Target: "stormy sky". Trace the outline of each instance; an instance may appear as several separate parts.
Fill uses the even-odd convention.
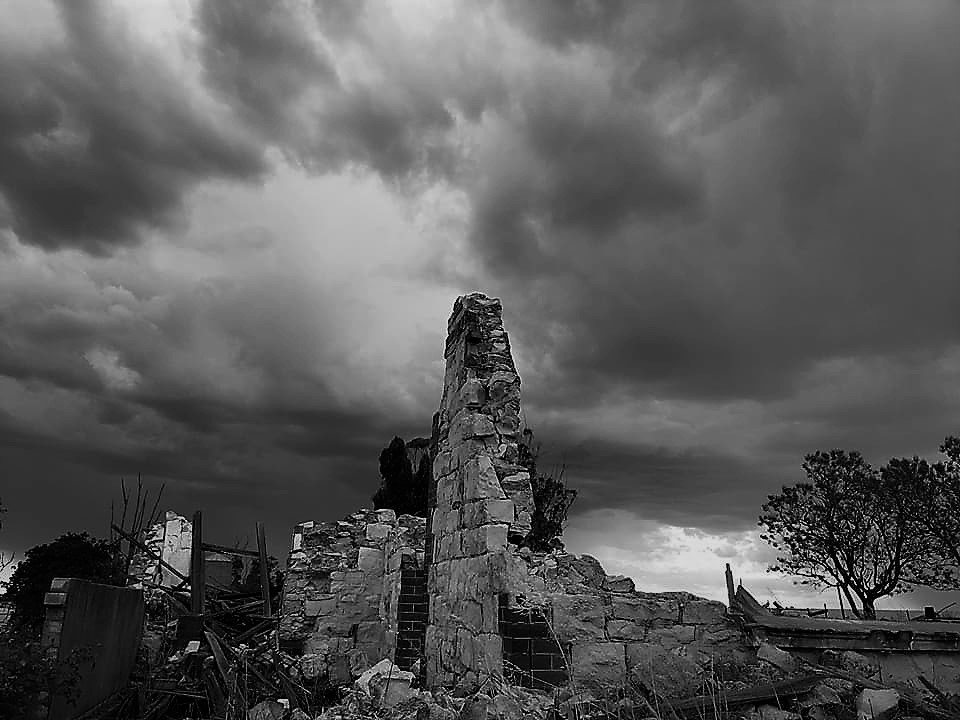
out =
[[[439,399],[445,322],[456,295],[477,289],[501,298],[523,386],[525,419],[542,443],[541,467],[560,468],[580,492],[566,540],[569,550],[592,553],[648,590],[685,589],[722,599],[724,561],[761,597],[818,604],[835,598],[800,593],[787,579],[763,574],[771,555],[756,539],[756,516],[767,494],[800,480],[802,456],[817,449],[858,449],[876,466],[897,455],[933,456],[945,435],[960,433],[960,43],[960,6],[953,0],[716,0],[527,0],[292,0],[264,3],[247,0],[0,0],[0,484],[4,514],[0,548],[17,553],[72,529],[104,535],[121,476],[166,486],[164,504],[185,514],[202,508],[209,537],[224,544],[251,538],[255,519],[265,520],[272,551],[285,555],[294,522],[337,518],[365,504],[378,485],[377,454],[393,436],[427,435]],[[887,603],[917,606],[928,596]]]

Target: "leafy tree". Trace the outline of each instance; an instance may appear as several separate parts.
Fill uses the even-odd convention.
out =
[[[415,473],[412,468],[406,444],[402,438],[396,436],[387,447],[382,450],[379,459],[379,465],[382,483],[372,498],[375,509],[392,509],[398,514],[409,514],[425,517],[427,513],[427,497],[431,474],[429,457],[423,456]]]
[[[875,601],[882,597],[905,591],[921,576],[930,563],[922,530],[908,511],[908,498],[896,490],[895,470],[879,474],[856,452],[834,450],[806,455],[803,467],[809,481],[784,488],[780,494],[770,496],[759,519],[766,532],[760,536],[783,554],[770,569],[803,578],[799,583],[822,587],[836,587],[842,592],[858,617],[875,618]]]
[[[42,625],[44,614],[43,596],[49,591],[51,581],[56,577],[65,577],[85,579],[106,584],[113,584],[116,574],[116,557],[109,542],[95,539],[84,533],[67,533],[49,543],[36,546],[28,550],[6,583],[7,597],[13,602],[13,622],[36,629]]]
[[[956,589],[960,583],[960,438],[948,436],[940,446],[940,451],[947,457],[945,462],[930,463],[917,457],[892,459],[883,470],[885,479],[904,500],[906,511],[912,521],[923,530],[930,559],[930,566],[922,569],[919,580],[924,584],[943,589]]]

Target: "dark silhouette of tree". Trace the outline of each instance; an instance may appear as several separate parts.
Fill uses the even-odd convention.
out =
[[[947,457],[944,462],[930,463],[918,457],[892,459],[883,470],[884,478],[904,500],[906,511],[914,523],[921,528],[926,540],[930,562],[928,567],[922,568],[917,582],[941,589],[957,589],[960,585],[960,438],[947,436],[939,449]]]
[[[875,618],[875,603],[879,598],[905,591],[921,576],[929,565],[928,547],[922,529],[908,511],[909,498],[896,490],[895,471],[877,472],[856,452],[834,450],[806,455],[803,467],[809,481],[784,488],[780,494],[770,496],[759,519],[765,530],[761,537],[782,553],[769,569],[803,578],[799,583],[822,587],[836,587],[842,592],[858,618]]]
[[[379,465],[382,484],[372,498],[375,509],[392,509],[398,514],[409,514],[426,517],[427,513],[427,495],[431,476],[430,457],[423,456],[415,473],[411,465],[406,444],[402,438],[396,436],[387,447],[382,450],[379,459]]]
[[[531,521],[531,530],[521,543],[535,551],[547,551],[556,547],[562,547],[561,538],[570,508],[577,497],[577,491],[567,487],[563,478],[564,468],[562,467],[551,475],[540,475],[537,464],[541,446],[533,440],[533,432],[529,429],[524,429],[519,444],[519,463],[530,473],[534,505]]]
[[[49,543],[36,546],[28,550],[6,583],[7,596],[13,604],[13,622],[38,629],[44,618],[44,594],[49,591],[51,581],[56,577],[77,578],[107,584],[115,584],[117,559],[110,542],[93,538],[85,533],[67,533]]]

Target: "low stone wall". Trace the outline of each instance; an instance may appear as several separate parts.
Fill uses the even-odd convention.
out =
[[[320,678],[336,685],[348,683],[359,671],[385,657],[393,657],[400,627],[396,616],[401,602],[402,571],[405,558],[415,563],[421,562],[425,519],[407,515],[397,518],[393,510],[361,510],[338,522],[305,522],[296,526],[284,584],[280,630],[281,647],[302,657],[301,670],[308,679]]]
[[[48,720],[67,720],[95,706],[126,685],[135,661],[142,631],[144,612],[143,594],[141,590],[96,584],[86,580],[55,578],[45,598],[46,612],[42,638],[44,651],[61,662],[76,662],[80,680],[74,696],[54,695],[49,699]]]
[[[510,608],[537,608],[551,625],[554,644],[563,651],[570,677],[579,689],[602,693],[651,684],[674,683],[671,692],[678,697],[695,691],[705,668],[722,662],[755,663],[755,651],[723,604],[683,592],[661,593],[638,592],[629,578],[607,575],[596,558],[557,551],[541,555],[525,549],[512,554],[507,584],[510,589],[505,601]]]

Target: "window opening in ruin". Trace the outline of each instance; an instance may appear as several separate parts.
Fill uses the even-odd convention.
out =
[[[503,644],[504,673],[513,685],[548,691],[567,684],[568,678],[563,650],[551,629],[549,620],[539,608],[510,607],[509,594],[501,594],[499,598],[499,628]],[[519,602],[522,606],[522,598],[518,598]]]

